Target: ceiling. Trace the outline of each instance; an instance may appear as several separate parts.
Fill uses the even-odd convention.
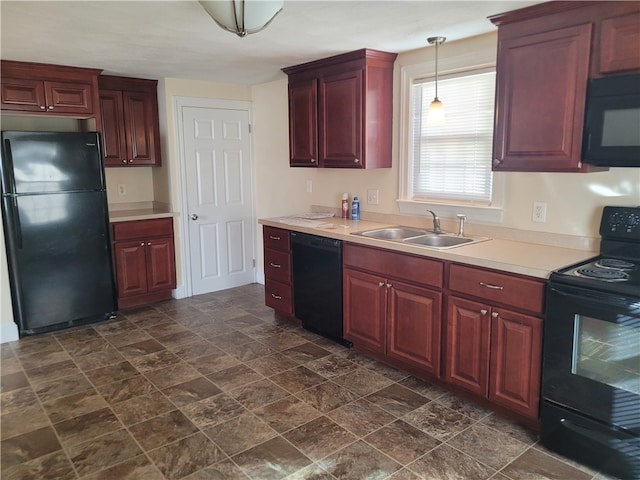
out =
[[[241,38],[218,27],[197,1],[14,1],[0,0],[0,57],[5,59],[101,68],[108,74],[157,79],[169,77],[251,85],[284,78],[281,68],[362,48],[370,48],[399,53],[427,46],[426,37],[441,35],[452,41],[495,30],[487,16],[534,4],[539,1],[404,1],[326,1],[286,0],[282,11],[263,32]],[[439,50],[446,55],[446,45]]]

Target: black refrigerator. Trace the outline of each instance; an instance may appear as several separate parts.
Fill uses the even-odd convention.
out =
[[[3,131],[0,170],[2,186],[2,212],[14,318],[21,336],[28,335],[109,318],[116,309],[116,293],[111,251],[106,192],[99,133],[95,132],[23,132]]]

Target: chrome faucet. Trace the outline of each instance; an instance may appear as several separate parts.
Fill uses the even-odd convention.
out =
[[[465,222],[467,218],[464,214],[458,214],[457,217],[459,221],[459,223],[458,236],[463,237],[464,235],[464,228]]]
[[[438,216],[431,210],[427,210],[433,217],[433,232],[437,234],[439,234],[443,233],[440,227],[440,220]]]

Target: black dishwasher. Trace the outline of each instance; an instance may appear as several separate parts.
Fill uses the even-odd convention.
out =
[[[342,241],[298,232],[291,232],[294,308],[295,316],[301,321],[304,328],[350,347],[352,344],[343,338],[342,265]]]

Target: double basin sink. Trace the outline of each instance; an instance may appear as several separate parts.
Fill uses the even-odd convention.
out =
[[[421,229],[411,227],[395,226],[356,232],[351,233],[355,235],[390,241],[407,244],[442,249],[446,249],[480,242],[490,239],[486,237],[471,236],[467,237],[444,233],[436,233]]]

